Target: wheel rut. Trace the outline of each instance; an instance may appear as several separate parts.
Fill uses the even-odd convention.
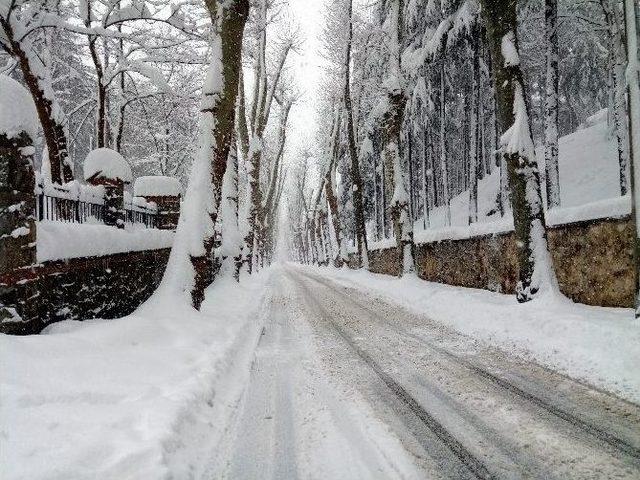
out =
[[[411,338],[425,345],[430,349],[474,373],[480,378],[495,385],[544,410],[548,413],[562,420],[588,434],[611,449],[640,461],[640,448],[566,411],[504,379],[434,344],[424,337],[403,330],[398,328],[369,306],[356,300],[327,281],[305,273],[305,277],[318,283],[369,313],[372,317],[402,336]]]
[[[314,299],[313,295],[305,285],[301,284],[300,288],[306,293],[306,298],[322,316],[324,321],[332,327],[349,347],[376,374],[395,396],[411,410],[415,415],[453,454],[468,470],[476,479],[491,480],[496,478],[482,462],[449,432],[439,421],[423,408],[409,392],[389,375],[383,369],[368,353],[361,348],[356,343],[343,328],[331,319],[331,317],[321,304]]]

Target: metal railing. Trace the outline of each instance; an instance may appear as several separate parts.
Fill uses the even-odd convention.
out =
[[[104,219],[104,205],[54,196],[39,193],[37,196],[36,209],[36,218],[40,221],[45,220],[58,221],[70,223],[86,223],[91,217],[100,222]]]
[[[152,228],[156,227],[157,223],[157,213],[155,210],[140,206],[132,206],[132,208],[125,208],[126,217],[125,220],[127,223],[136,224],[136,223],[143,224],[148,228]]]
[[[104,222],[105,204],[94,203],[77,199],[66,198],[64,195],[66,191],[53,187],[60,192],[60,196],[44,193],[44,189],[40,188],[37,194],[36,209],[35,216],[40,221],[47,220],[81,224],[90,222]],[[131,224],[141,224],[148,228],[154,228],[157,224],[157,213],[156,209],[138,205],[128,204],[125,207],[125,222]]]

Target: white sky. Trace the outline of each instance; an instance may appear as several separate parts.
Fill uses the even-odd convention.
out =
[[[315,100],[318,96],[320,84],[323,72],[322,66],[323,60],[320,54],[321,48],[320,36],[323,28],[324,14],[324,6],[326,2],[332,0],[288,0],[295,19],[299,24],[301,31],[305,39],[303,46],[299,54],[292,57],[292,63],[296,80],[303,96],[297,105],[292,109],[290,122],[293,130],[288,138],[287,152],[290,160],[306,146],[312,147],[316,125],[316,105]]]

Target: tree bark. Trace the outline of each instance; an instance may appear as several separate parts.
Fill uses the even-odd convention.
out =
[[[482,0],[482,11],[485,18],[494,71],[499,123],[502,131],[506,131],[502,138],[502,152],[508,171],[516,240],[518,251],[519,279],[516,289],[517,298],[520,303],[533,299],[542,290],[557,287],[547,246],[546,231],[541,199],[539,174],[535,160],[527,107],[524,82],[518,54],[516,0]]]
[[[546,54],[546,88],[545,111],[545,155],[546,179],[547,207],[551,208],[560,206],[560,194],[558,152],[558,91],[559,85],[558,58],[559,54],[558,37],[558,0],[545,0],[545,32]]]
[[[208,92],[205,88],[202,114],[214,118],[212,135],[214,140],[211,150],[211,183],[213,202],[213,208],[210,213],[212,225],[216,223],[221,199],[222,185],[234,131],[236,99],[238,91],[239,76],[243,33],[249,10],[249,0],[235,0],[223,2],[216,0],[205,1],[214,25],[218,25],[222,70],[219,74],[222,84],[221,92]],[[195,274],[191,295],[193,307],[199,309],[204,299],[204,291],[211,279],[209,269],[214,240],[214,234],[212,230],[203,240],[204,254],[190,257]]]
[[[353,37],[352,12],[352,0],[348,0],[347,17],[348,15],[347,40],[345,62],[344,66],[345,70],[344,81],[344,97],[347,125],[347,135],[349,155],[351,160],[351,167],[350,171],[353,189],[352,189],[354,209],[355,234],[358,251],[358,267],[368,269],[369,265],[368,258],[368,242],[367,242],[363,200],[363,184],[360,171],[359,161],[356,144],[352,103],[351,95],[350,74],[351,50]]]

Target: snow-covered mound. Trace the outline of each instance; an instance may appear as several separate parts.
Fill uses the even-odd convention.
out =
[[[23,131],[27,133],[34,140],[38,129],[38,119],[35,105],[27,89],[11,78],[5,75],[0,75],[0,110],[0,133],[12,137]]]
[[[559,165],[561,206],[546,212],[547,223],[552,226],[593,219],[624,216],[630,213],[631,205],[629,196],[620,197],[619,172],[616,139],[607,124],[607,113],[606,108],[589,117],[581,129],[559,139]],[[465,191],[450,200],[451,224],[447,226],[446,207],[439,207],[430,212],[428,225],[421,216],[422,212],[418,212],[419,217],[414,226],[416,242],[421,243],[449,239],[460,239],[513,230],[512,216],[508,211],[503,219],[497,211],[496,201],[499,190],[499,169],[495,168],[492,173],[478,182],[478,223],[468,226],[469,192]],[[546,198],[544,184],[544,149],[538,148],[536,153],[541,175],[542,193]]]
[[[176,456],[182,470],[188,469],[199,450],[193,447],[197,440],[208,455],[229,426],[228,409],[240,401],[263,320],[258,306],[266,277],[262,275],[237,285],[233,280],[215,283],[199,313],[175,297],[156,297],[131,316],[113,320],[66,321],[50,326],[44,334],[19,337],[0,334],[0,417],[3,423],[0,438],[0,469],[3,480],[167,479],[171,477],[168,462]],[[190,446],[194,449],[192,458],[184,450]],[[172,478],[189,478],[179,474]]]
[[[134,196],[138,197],[157,196],[177,196],[181,194],[181,186],[178,180],[172,177],[166,176],[144,176],[137,178],[134,184]]]
[[[124,194],[124,198],[125,208],[128,209],[139,207],[143,209],[148,209],[153,210],[157,209],[157,204],[154,202],[147,202],[145,198],[140,196],[132,196],[129,192],[125,191]]]
[[[92,178],[99,178],[113,180],[120,180],[129,184],[132,180],[132,172],[130,166],[122,156],[117,152],[108,148],[99,148],[90,152],[87,156],[84,162],[84,179],[88,180]]]

